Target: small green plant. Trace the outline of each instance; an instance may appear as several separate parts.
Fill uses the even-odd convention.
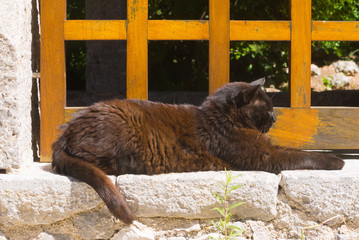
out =
[[[333,87],[332,82],[333,77],[331,76],[327,76],[329,77],[325,77],[321,80],[323,81],[323,85],[328,88],[328,87],[331,88]]]
[[[214,222],[212,219],[211,223],[216,227],[219,232],[224,235],[223,239],[220,235],[219,238],[221,240],[229,240],[234,238],[242,233],[243,229],[240,228],[233,225],[229,225],[229,222],[232,215],[231,210],[243,204],[245,202],[234,203],[236,204],[230,205],[228,203],[228,195],[233,191],[243,186],[239,185],[230,186],[232,181],[241,175],[233,176],[231,171],[227,172],[226,168],[225,170],[226,176],[226,180],[225,185],[219,183],[224,193],[221,197],[218,193],[214,193],[215,197],[221,202],[221,207],[216,207],[212,209],[217,211],[223,216],[219,220],[219,224]],[[215,240],[215,238],[210,235],[210,239]]]

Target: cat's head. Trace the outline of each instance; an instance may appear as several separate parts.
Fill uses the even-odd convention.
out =
[[[262,89],[265,79],[263,78],[250,83],[238,82],[228,83],[217,90],[206,99],[201,108],[206,109],[206,111],[214,111],[220,114],[223,113],[230,121],[239,126],[258,130],[264,133],[268,132],[270,128],[276,120],[273,110],[273,105],[271,100]]]

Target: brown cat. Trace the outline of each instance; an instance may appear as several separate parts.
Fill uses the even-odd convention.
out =
[[[249,84],[240,82],[226,84],[208,97],[200,107],[189,105],[169,105],[147,101],[133,100],[116,100],[98,103],[77,114],[73,119],[62,127],[63,132],[53,145],[53,168],[56,172],[74,177],[89,184],[93,187],[106,204],[111,213],[116,217],[129,224],[134,220],[134,216],[123,197],[106,175],[137,174],[157,174],[161,173],[218,170],[228,169],[235,170],[257,170],[278,173],[283,170],[298,169],[319,169],[334,170],[341,169],[344,165],[344,161],[333,155],[326,155],[301,151],[272,145],[269,138],[263,133],[267,133],[275,120],[271,100],[260,87],[264,84],[264,79],[260,79]]]

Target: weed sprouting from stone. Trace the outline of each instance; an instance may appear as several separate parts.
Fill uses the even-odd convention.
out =
[[[231,210],[245,203],[243,202],[236,203],[232,205],[228,205],[228,195],[233,191],[242,187],[242,185],[237,185],[231,186],[232,181],[241,175],[233,176],[231,171],[228,172],[225,168],[226,180],[225,185],[219,183],[221,187],[224,192],[221,196],[217,193],[214,193],[214,196],[221,202],[221,206],[213,208],[212,210],[216,210],[223,216],[219,219],[219,223],[217,223],[212,220],[212,224],[215,226],[219,233],[224,235],[224,238],[219,235],[218,239],[223,240],[227,240],[234,239],[243,232],[243,229],[229,224],[230,219],[232,216]],[[215,237],[209,236],[211,240],[215,240]]]

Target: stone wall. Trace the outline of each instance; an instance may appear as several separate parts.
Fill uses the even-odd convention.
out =
[[[32,81],[31,58],[31,11],[32,9],[31,0],[15,0],[9,1],[1,0],[0,5],[0,100],[0,169],[10,171],[30,164],[33,160],[31,144],[31,93]]]
[[[112,218],[104,204],[93,189],[86,184],[64,176],[56,175],[51,172],[49,164],[35,164],[20,174],[10,174],[0,175],[0,240],[45,239],[164,239],[180,240],[189,239],[208,239],[209,235],[218,236],[210,220],[219,218],[219,214],[211,209],[219,204],[212,193],[222,191],[218,183],[225,181],[225,172],[176,173],[151,176],[139,175],[124,175],[117,178],[110,177],[124,195],[138,219],[129,227]],[[231,203],[244,201],[245,203],[233,211],[233,224],[245,230],[239,239],[265,240],[270,239],[300,239],[301,228],[317,224],[337,215],[343,216],[350,229],[353,239],[359,239],[359,161],[348,161],[343,171],[286,171],[279,175],[262,172],[233,172],[234,175],[242,174],[232,183],[244,186],[230,194]],[[337,217],[320,227],[309,231],[312,239],[350,239],[348,231],[341,218]]]

